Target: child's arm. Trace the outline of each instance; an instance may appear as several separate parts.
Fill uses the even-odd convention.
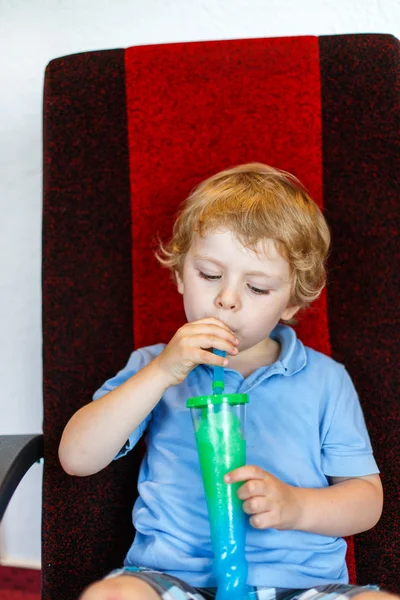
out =
[[[332,478],[333,485],[322,489],[297,488],[296,493],[299,506],[299,513],[297,523],[295,528],[304,531],[337,537],[349,536],[366,531],[375,526],[381,517],[383,505],[383,493],[381,481],[378,474],[368,476],[349,478]]]
[[[123,446],[130,435],[145,418],[159,401],[168,386],[165,375],[157,367],[157,363],[153,360],[114,390],[95,401],[84,406],[75,413],[66,425],[61,440],[59,450],[59,459],[64,470],[70,475],[85,476],[94,474],[108,465]]]
[[[150,413],[168,388],[182,382],[193,368],[202,363],[223,366],[225,359],[205,349],[214,347],[233,355],[237,353],[237,341],[234,335],[226,325],[217,319],[210,317],[186,324],[178,330],[164,350],[148,364],[116,388],[97,400],[84,406],[75,413],[65,427],[59,447],[59,459],[64,470],[71,475],[86,476],[96,473],[108,465],[124,445],[131,434]]]
[[[238,490],[238,497],[244,501],[242,510],[251,515],[250,521],[253,526],[260,529],[271,528],[282,530],[299,530],[334,537],[350,536],[372,528],[378,521],[381,515],[383,502],[383,493],[379,475],[375,474],[361,477],[347,478],[331,478],[333,485],[323,488],[300,488],[285,483],[270,473],[254,465],[246,465],[229,473],[229,483],[247,481]]]

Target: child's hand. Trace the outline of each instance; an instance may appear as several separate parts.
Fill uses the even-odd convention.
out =
[[[237,494],[240,499],[244,500],[243,509],[247,514],[251,515],[250,522],[252,526],[258,529],[274,528],[280,530],[294,529],[299,516],[300,508],[296,494],[296,487],[285,483],[270,473],[254,465],[248,465],[235,469],[225,476],[225,482],[230,484],[241,481],[247,482],[238,489]]]
[[[198,364],[206,364],[218,366],[227,366],[226,359],[211,352],[212,348],[223,350],[232,355],[238,355],[237,347],[239,343],[232,331],[221,321],[213,317],[209,317],[193,322],[187,323],[178,330],[165,348],[154,361],[167,378],[169,387],[181,383]],[[209,391],[211,394],[211,385]]]

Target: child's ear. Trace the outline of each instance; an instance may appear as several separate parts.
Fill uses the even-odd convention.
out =
[[[183,281],[178,271],[176,270],[175,269],[174,273],[177,285],[178,292],[181,294],[183,294],[184,290],[184,286]]]
[[[286,321],[288,321],[293,318],[293,316],[297,313],[300,308],[299,306],[287,306],[287,307],[282,314],[280,318]]]

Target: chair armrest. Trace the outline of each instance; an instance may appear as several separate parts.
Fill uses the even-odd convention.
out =
[[[1,521],[10,500],[19,483],[31,466],[42,458],[44,454],[43,434],[28,434],[26,435],[0,435],[0,521]]]

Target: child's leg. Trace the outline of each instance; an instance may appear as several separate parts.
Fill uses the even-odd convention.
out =
[[[293,590],[281,588],[276,588],[276,600],[400,600],[400,596],[391,593],[380,589],[377,585],[365,586],[361,586],[346,584],[326,584],[303,590]],[[259,589],[258,596],[259,600],[264,600],[263,591]]]
[[[151,585],[137,577],[133,577],[129,575],[120,575],[120,576],[102,580],[91,585],[85,589],[79,600],[160,600],[162,597]]]
[[[361,593],[356,596],[356,600],[399,600],[400,596],[395,595],[384,591],[367,590]]]
[[[184,581],[166,573],[156,571],[143,567],[135,567],[131,566],[113,570],[106,578],[91,585],[84,591],[79,600],[184,600],[204,600],[207,598],[214,598],[214,594],[205,594],[201,593]]]

